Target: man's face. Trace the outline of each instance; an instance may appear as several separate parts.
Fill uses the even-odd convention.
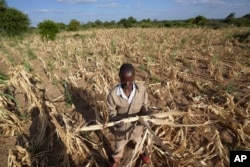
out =
[[[120,76],[121,87],[124,89],[132,89],[135,75],[133,72],[134,71],[125,71],[121,73],[120,73],[119,77]]]

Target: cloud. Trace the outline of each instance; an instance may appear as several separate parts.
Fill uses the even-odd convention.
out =
[[[185,4],[197,4],[197,5],[202,4],[209,5],[207,4],[214,5],[223,5],[228,4],[222,0],[174,0],[178,3]]]
[[[59,16],[60,15],[66,15],[64,14],[71,15],[77,15],[75,16],[84,15],[93,15],[88,13],[87,13],[83,11],[75,10],[74,11],[68,10],[64,10],[48,9],[39,9],[41,10],[37,10],[29,11],[29,13],[42,14],[42,15],[45,14],[53,15],[56,14]]]
[[[48,9],[39,9],[41,10],[30,11],[33,13],[63,13],[66,12],[62,10]]]
[[[225,1],[227,0],[175,0],[175,2],[183,5],[196,5],[208,7],[216,7],[231,8],[235,8],[246,7],[250,5],[249,1],[247,0],[236,1],[230,0]]]
[[[118,3],[108,3],[106,4],[98,5],[98,7],[103,8],[115,8],[119,7]]]
[[[235,6],[239,7],[243,7],[247,4],[240,3],[236,3]]]
[[[110,3],[98,5],[99,8],[128,8],[128,6],[122,6],[117,3],[113,2]]]
[[[72,4],[81,3],[94,3],[97,1],[95,0],[56,0],[59,2],[72,3]]]

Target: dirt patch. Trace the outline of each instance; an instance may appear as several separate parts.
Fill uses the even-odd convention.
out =
[[[0,167],[6,167],[8,166],[8,162],[9,150],[14,148],[16,144],[16,137],[12,137],[2,136],[1,134],[0,139],[0,160],[1,164],[0,162]]]

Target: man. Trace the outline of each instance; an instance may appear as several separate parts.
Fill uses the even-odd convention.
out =
[[[125,118],[132,117],[138,115],[143,115],[147,114],[148,95],[145,87],[143,84],[135,83],[135,69],[131,64],[125,63],[120,67],[119,76],[120,80],[120,84],[116,85],[110,92],[107,98],[107,105],[109,109],[110,113],[110,121],[116,121]],[[132,140],[136,143],[140,143],[142,138],[143,126],[138,124],[137,122],[127,123],[122,122],[114,127],[115,133],[115,148],[114,152],[112,156],[113,157],[113,161],[110,166],[113,167],[117,166],[119,162],[123,156],[124,148],[129,141]],[[150,159],[142,154],[139,155],[145,163],[148,163]]]

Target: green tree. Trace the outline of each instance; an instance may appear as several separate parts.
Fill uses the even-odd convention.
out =
[[[89,21],[81,26],[85,29],[87,29],[92,28],[96,26],[94,22],[90,21]]]
[[[29,31],[30,21],[27,15],[26,15],[20,11],[14,8],[9,8],[4,0],[1,0],[0,3],[0,32],[7,35],[12,36],[19,35],[28,31],[28,29]]]
[[[250,26],[250,14],[247,14],[242,17],[238,19],[237,20],[239,25],[240,23],[240,26]]]
[[[101,27],[103,23],[102,24],[102,20],[101,22],[98,18],[95,22],[95,24],[97,27]]]
[[[59,29],[58,24],[50,20],[46,20],[38,24],[39,33],[41,34],[42,38],[49,40],[50,38],[50,40],[54,40],[56,36],[59,32]]]
[[[243,18],[250,19],[250,14],[247,14],[242,17]]]
[[[59,22],[61,23],[57,23],[58,27],[59,27],[60,31],[64,31],[67,30],[67,25],[65,23]]]
[[[118,24],[123,26],[124,27],[128,28],[127,19],[126,18],[123,18],[121,19],[120,20],[118,23]]]
[[[198,16],[194,19],[194,24],[199,25],[203,25],[203,26],[207,24],[208,20],[205,18],[207,17],[201,16],[200,15]]]
[[[130,16],[128,19],[124,18],[123,18],[117,23],[120,25],[121,25],[126,28],[133,27],[134,24],[138,22],[137,21],[134,17]]]
[[[230,13],[224,20],[225,23],[231,23],[229,24],[234,23],[235,19],[235,13]]]
[[[186,24],[189,25],[195,24],[195,19],[193,18],[189,18],[191,19],[186,20]]]
[[[128,19],[128,21],[130,24],[134,24],[138,22],[137,21],[134,17],[130,16]]]
[[[81,26],[80,22],[78,20],[74,19],[72,19],[69,24],[68,26],[68,30],[71,31],[76,31],[80,30]]]
[[[7,4],[5,0],[0,0],[0,8],[3,8],[1,7],[6,8],[7,8]]]
[[[113,28],[117,27],[117,25],[115,21],[113,20],[109,22],[107,21],[103,22],[103,26],[109,28]]]

